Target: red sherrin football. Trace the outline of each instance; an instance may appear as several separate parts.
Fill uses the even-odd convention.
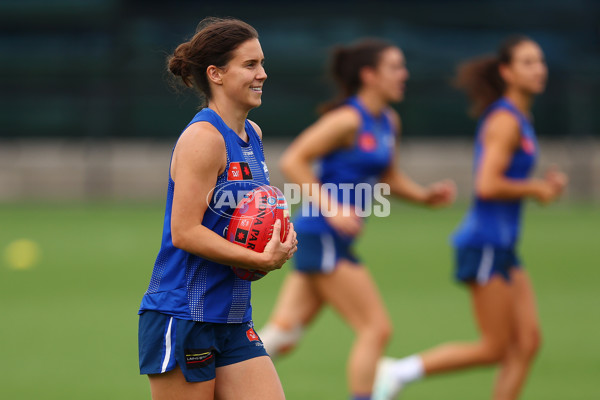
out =
[[[282,223],[280,237],[282,243],[286,239],[290,226],[288,205],[283,194],[277,187],[265,185],[256,188],[245,195],[234,211],[227,230],[227,240],[257,252],[263,252],[266,245],[272,237],[273,227],[276,220],[280,219]],[[251,270],[232,266],[232,270],[239,278],[252,281],[257,280],[265,276],[267,272],[256,270]]]

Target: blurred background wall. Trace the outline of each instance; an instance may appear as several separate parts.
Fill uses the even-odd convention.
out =
[[[179,133],[196,111],[199,101],[193,93],[173,89],[166,74],[165,59],[178,43],[192,35],[198,22],[205,16],[235,16],[257,27],[266,58],[267,79],[262,106],[249,116],[261,125],[275,185],[283,182],[275,167],[280,153],[290,140],[316,118],[315,107],[333,95],[333,88],[326,75],[327,57],[331,47],[367,36],[388,38],[404,50],[411,75],[405,101],[397,107],[404,121],[402,167],[417,179],[424,182],[447,176],[456,179],[464,196],[469,194],[472,143],[475,121],[468,119],[466,98],[450,84],[458,63],[470,57],[493,52],[505,36],[514,33],[527,34],[540,43],[546,54],[550,75],[547,92],[534,103],[535,125],[542,142],[542,167],[555,161],[570,173],[572,183],[567,197],[577,200],[600,200],[600,0],[494,0],[317,1],[290,2],[274,1],[229,1],[225,2],[134,0],[2,0],[0,8],[0,200],[159,199],[164,197],[170,151]]]

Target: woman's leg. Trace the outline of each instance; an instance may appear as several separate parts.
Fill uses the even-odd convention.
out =
[[[215,379],[204,382],[187,382],[179,366],[177,366],[172,370],[164,373],[148,375],[151,389],[152,400],[177,400],[200,399],[205,399],[209,400],[214,398],[215,383]]]
[[[510,347],[514,329],[514,323],[512,313],[513,306],[512,291],[509,283],[499,275],[495,275],[483,286],[475,284],[470,285],[471,296],[475,315],[480,332],[480,338],[477,342],[455,343],[447,343],[417,355],[398,360],[386,358],[378,365],[377,381],[375,387],[374,400],[394,400],[405,385],[426,375],[431,375],[481,365],[497,363],[502,362]]]
[[[532,362],[539,349],[541,338],[534,292],[527,273],[520,269],[511,269],[512,309],[515,329],[511,346],[502,363],[497,379],[494,391],[494,400],[510,400],[517,399],[527,376]]]
[[[280,290],[278,298],[274,309],[266,326],[258,332],[268,353],[273,359],[290,351],[300,339],[304,327],[310,323],[318,313],[323,305],[323,301],[311,280],[309,275],[295,271],[288,273]]]
[[[470,285],[471,296],[474,312],[481,335],[479,341],[468,343],[447,343],[421,354],[425,376],[473,366],[497,363],[503,359],[509,347],[513,330],[512,305],[513,303],[511,285],[498,275],[494,275],[487,284],[482,286],[475,284]]]
[[[342,259],[331,274],[320,274],[312,276],[321,296],[336,309],[355,331],[356,338],[351,350],[347,368],[350,391],[355,395],[369,395],[372,390],[376,365],[391,335],[392,327],[385,307],[374,282],[367,269]]]
[[[271,359],[266,356],[262,356],[249,359],[245,361],[217,368],[216,375],[215,400],[284,400],[285,396],[278,376]],[[204,399],[204,397],[195,397],[195,399]]]

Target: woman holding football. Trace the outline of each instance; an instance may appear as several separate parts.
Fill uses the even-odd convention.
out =
[[[353,254],[352,245],[364,225],[359,204],[366,205],[370,200],[363,197],[364,191],[356,190],[357,185],[373,185],[378,182],[388,184],[391,194],[418,203],[434,207],[448,204],[453,201],[455,190],[452,182],[439,182],[425,188],[413,182],[396,167],[396,139],[401,129],[400,118],[389,104],[403,100],[405,83],[408,78],[403,52],[397,47],[383,40],[367,39],[346,47],[337,48],[333,53],[332,72],[340,91],[340,97],[326,106],[321,117],[297,137],[281,158],[281,168],[290,181],[297,184],[309,184],[314,190],[310,194],[321,210],[337,209],[337,213],[297,216],[294,223],[302,246],[295,257],[295,270],[288,274],[269,322],[260,334],[270,356],[275,357],[294,346],[300,338],[303,330],[326,304],[330,304],[355,331],[356,338],[351,350],[347,367],[349,389],[354,399],[370,399],[377,362],[385,347],[392,329],[385,307],[370,273]],[[327,194],[320,189],[326,184],[337,188]],[[311,168],[314,162],[319,162],[320,172],[316,175]]]
[[[262,88],[267,76],[263,67],[264,57],[255,28],[239,20],[208,18],[201,22],[197,31],[190,40],[179,45],[168,60],[168,70],[189,87],[196,89],[207,101],[206,107],[197,113],[181,134],[174,148],[171,161],[162,241],[148,289],[143,298],[140,309],[139,334],[140,372],[148,375],[153,399],[284,399],[284,394],[273,364],[253,329],[250,301],[250,282],[237,277],[230,266],[269,272],[280,268],[296,251],[296,235],[292,226],[285,242],[279,242],[281,221],[275,222],[272,238],[261,254],[227,241],[223,236],[232,210],[216,210],[214,188],[227,188],[235,199],[238,193],[269,184],[268,174],[261,164],[264,160],[260,128],[247,118],[248,112],[261,104]],[[234,168],[249,168],[240,176],[228,173]]]
[[[540,331],[534,293],[528,275],[524,270],[516,252],[520,229],[523,199],[533,198],[543,204],[550,203],[561,194],[567,182],[566,175],[554,168],[550,169],[543,179],[529,178],[539,152],[532,121],[531,109],[534,97],[544,91],[547,77],[547,69],[542,51],[537,43],[526,37],[519,36],[507,39],[496,56],[477,59],[463,64],[459,71],[457,83],[462,87],[473,101],[473,113],[480,117],[475,141],[475,194],[471,208],[453,238],[456,257],[456,278],[469,286],[476,321],[480,331],[480,340],[469,343],[448,343],[422,353],[398,360],[387,358],[382,361],[378,370],[375,394],[377,400],[394,399],[406,384],[422,377],[470,367],[494,364],[500,367],[492,395],[493,400],[517,400],[540,344]]]

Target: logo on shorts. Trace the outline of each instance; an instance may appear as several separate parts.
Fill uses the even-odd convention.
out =
[[[186,367],[189,369],[199,368],[207,366],[214,362],[214,350],[216,349],[212,348],[206,349],[185,349],[185,357]]]
[[[260,341],[260,339],[252,327],[246,331],[246,335],[249,341]]]

